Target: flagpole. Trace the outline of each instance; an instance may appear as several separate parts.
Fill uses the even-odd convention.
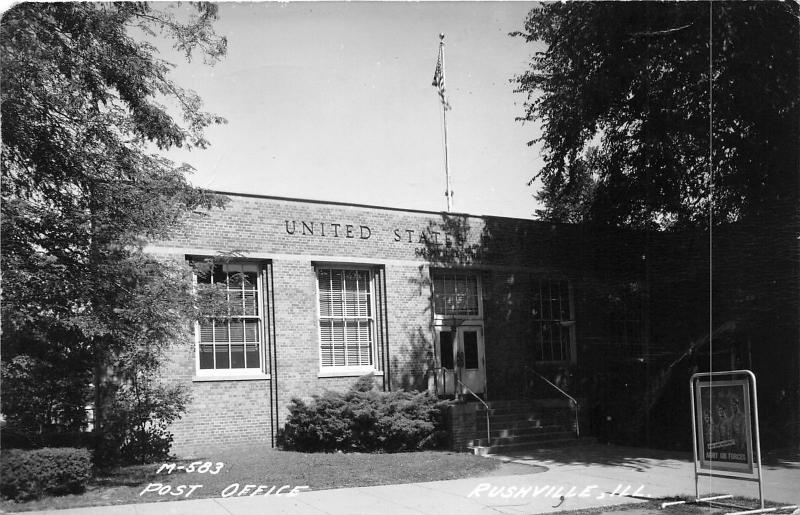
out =
[[[449,164],[447,130],[447,114],[448,106],[445,98],[443,96],[442,100],[444,139],[444,151],[446,182],[446,190],[445,194],[447,203],[447,213],[452,211],[452,192],[450,179]],[[440,47],[441,65],[442,83],[446,85],[445,76],[444,34],[440,32]]]

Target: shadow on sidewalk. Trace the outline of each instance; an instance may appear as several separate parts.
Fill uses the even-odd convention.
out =
[[[766,452],[762,452],[762,465],[765,466],[779,468],[800,469],[800,449],[780,449],[778,450],[771,450]]]
[[[550,448],[520,451],[504,455],[512,459],[524,462],[529,461],[547,466],[589,466],[598,465],[626,467],[641,471],[645,471],[654,467],[676,467],[680,464],[668,462],[675,461],[687,463],[692,461],[691,454],[682,452],[599,444],[558,448]]]
[[[640,471],[645,471],[654,467],[667,468],[677,468],[682,463],[691,463],[693,458],[692,453],[665,450],[598,444],[591,445],[518,451],[503,455],[514,460],[548,466],[584,466],[599,465],[629,467]],[[766,468],[783,469],[800,469],[800,451],[789,449],[762,452],[762,466]]]

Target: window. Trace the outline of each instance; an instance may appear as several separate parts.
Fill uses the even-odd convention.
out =
[[[207,273],[198,273],[196,283],[215,286],[225,299],[227,314],[198,322],[197,327],[197,366],[199,375],[233,375],[258,372],[262,371],[263,328],[262,330],[262,297],[259,265],[247,263],[214,265]]]
[[[479,307],[479,292],[477,275],[472,273],[445,271],[432,271],[434,315],[450,317],[476,317],[480,316]]]
[[[622,286],[609,293],[607,298],[608,314],[606,334],[609,342],[613,345],[625,348],[629,351],[636,352],[640,351],[645,342],[646,336],[643,313],[644,309],[643,292],[640,283],[634,282]]]
[[[538,361],[568,361],[572,359],[573,336],[575,324],[571,314],[572,313],[569,288],[567,281],[545,280],[533,280],[533,299],[534,337],[536,342],[535,355]]]
[[[439,333],[440,349],[441,367],[452,371],[455,368],[454,363],[454,351],[453,347],[454,341],[454,332],[443,330]]]
[[[368,269],[346,268],[317,268],[319,310],[320,354],[321,370],[332,372],[365,372],[375,368],[373,285],[372,272]]]
[[[480,368],[479,364],[478,333],[475,329],[468,331],[463,331],[464,364],[464,368],[470,370],[476,370]]]

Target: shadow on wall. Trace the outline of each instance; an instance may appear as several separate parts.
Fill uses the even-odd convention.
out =
[[[467,216],[443,214],[441,222],[429,221],[428,226],[423,233],[421,246],[416,249],[417,256],[425,259],[432,266],[452,267],[457,266],[467,266],[481,261],[489,247],[491,236],[488,226],[484,226],[480,234],[474,235]],[[429,284],[429,277],[425,277],[428,281],[428,292],[430,292]]]
[[[494,399],[509,398],[520,395],[519,386],[525,382],[525,366],[533,366],[532,314],[532,269],[545,276],[556,273],[555,263],[562,275],[569,275],[579,257],[572,243],[577,240],[568,236],[576,231],[569,227],[531,221],[489,217],[473,218],[464,215],[442,214],[440,220],[430,221],[423,234],[416,254],[427,262],[419,267],[419,276],[413,279],[419,286],[420,293],[427,297],[429,309],[432,304],[430,270],[436,268],[469,270],[480,276],[486,353],[487,387]],[[430,319],[429,334],[434,334],[433,313]]]
[[[427,327],[421,326],[411,329],[407,339],[408,343],[402,346],[399,353],[391,358],[394,382],[397,387],[409,390],[423,390],[428,388],[428,376],[431,369],[437,365],[434,350],[433,336],[434,332],[432,305],[432,291],[429,267],[452,267],[467,266],[477,261],[483,250],[484,233],[477,238],[472,234],[467,216],[463,216],[443,214],[441,222],[430,221],[422,233],[420,243],[415,251],[417,256],[423,258],[426,262],[418,266],[418,274],[408,280],[415,287],[419,296],[425,299],[424,311],[429,321]],[[402,357],[402,363],[398,356]]]
[[[488,389],[494,397],[516,395],[525,378],[524,366],[533,361],[534,321],[531,316],[536,280],[569,280],[574,309],[576,365],[572,394],[586,397],[589,406],[596,404],[598,416],[626,422],[624,429],[611,430],[619,441],[672,447],[685,440],[687,418],[674,416],[688,409],[685,378],[695,366],[719,369],[751,368],[759,378],[765,442],[796,445],[800,438],[800,358],[797,344],[800,327],[797,316],[800,285],[800,265],[797,256],[797,222],[761,225],[740,223],[715,229],[713,281],[714,359],[712,366],[708,345],[702,343],[708,334],[708,235],[702,229],[671,232],[639,232],[622,228],[442,214],[440,220],[429,221],[415,253],[425,262],[412,280],[427,303],[430,327],[420,327],[414,338],[433,339],[430,267],[473,269],[482,274]],[[435,366],[436,357],[425,355],[426,361],[415,361],[418,367]]]
[[[407,343],[400,348],[399,356],[403,356],[405,363],[401,363],[396,354],[391,359],[391,366],[394,371],[393,378],[394,386],[406,390],[427,390],[427,372],[434,366],[433,342],[430,338],[421,327],[410,333],[407,339]]]
[[[486,350],[487,389],[492,399],[516,399],[533,395],[553,396],[549,388],[531,388],[531,369],[538,368],[554,381],[559,369],[537,360],[537,310],[542,281],[569,281],[576,308],[568,320],[582,320],[576,331],[577,346],[605,338],[607,313],[613,310],[612,293],[623,287],[639,284],[641,270],[636,265],[642,253],[637,235],[595,232],[581,226],[490,217],[477,219],[459,215],[442,214],[441,220],[429,222],[416,253],[427,262],[420,266],[418,275],[412,279],[432,312],[430,268],[448,268],[472,270],[482,276],[482,296]],[[577,376],[571,392],[575,395],[596,396],[597,388],[586,389],[586,376],[597,379],[591,370]],[[414,357],[421,366],[436,367],[436,356],[429,353],[424,364]],[[431,312],[429,329],[418,333],[434,335],[433,317]],[[593,349],[581,349],[589,357]],[[589,406],[598,401],[590,400]]]

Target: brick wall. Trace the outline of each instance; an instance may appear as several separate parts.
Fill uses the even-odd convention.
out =
[[[450,449],[458,451],[465,451],[472,443],[478,433],[477,412],[477,403],[466,403],[462,404],[455,404],[448,406],[445,416],[446,427],[450,437],[449,444]],[[485,431],[485,422],[482,427]]]
[[[186,453],[210,445],[260,442],[269,445],[277,428],[283,424],[291,397],[309,398],[328,389],[341,390],[351,385],[356,377],[320,377],[315,262],[337,262],[380,267],[387,286],[382,299],[386,308],[384,344],[388,353],[388,369],[383,371],[388,388],[427,389],[427,370],[435,364],[433,320],[430,296],[430,267],[472,267],[480,271],[484,292],[486,365],[490,392],[509,394],[508,384],[517,381],[507,370],[524,354],[530,333],[529,278],[538,274],[568,273],[576,258],[575,246],[567,239],[554,237],[557,227],[524,220],[474,217],[233,195],[229,206],[189,220],[182,232],[169,241],[154,243],[151,250],[181,259],[187,256],[237,252],[245,258],[271,263],[273,298],[269,307],[274,311],[274,339],[269,339],[270,362],[274,368],[271,379],[198,381],[194,377],[194,348],[190,345],[173,348],[165,377],[189,386],[193,397],[187,415],[173,426],[176,453]],[[556,260],[552,257],[564,253],[573,258]]]

